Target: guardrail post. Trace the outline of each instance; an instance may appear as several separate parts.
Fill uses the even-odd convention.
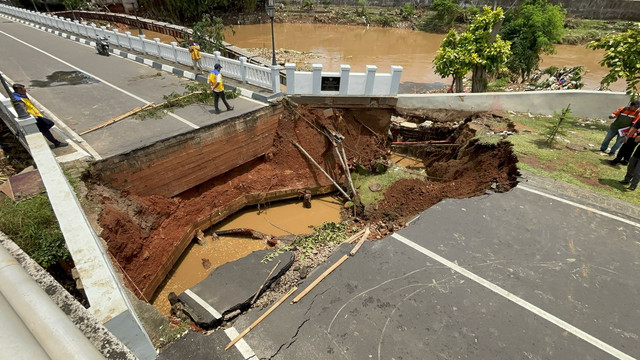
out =
[[[321,90],[322,72],[323,66],[320,64],[312,64],[313,75],[312,76],[312,94],[320,94]]]
[[[90,24],[92,30],[92,34],[91,37],[93,38],[97,38],[98,36],[97,32],[97,28],[95,24],[93,23]]]
[[[102,31],[103,37],[107,37],[106,30],[106,26],[100,26],[100,27]]]
[[[351,66],[349,65],[341,65],[340,70],[341,68],[341,76],[339,92],[340,95],[347,95],[348,93],[349,87],[349,83]]]
[[[219,64],[220,62],[221,52],[219,51],[214,51],[213,53],[215,61],[215,63]]]
[[[114,32],[116,40],[116,42],[118,46],[123,46],[120,43],[119,31],[115,28],[111,30]]]
[[[295,74],[296,64],[294,63],[285,63],[286,79],[286,93],[289,94],[295,94]]]
[[[391,82],[389,95],[393,95],[394,96],[398,94],[400,81],[403,69],[403,67],[401,66],[391,66]]]
[[[157,56],[160,58],[162,58],[161,53],[160,40],[159,38],[155,38],[153,39],[156,45],[157,51]]]
[[[177,42],[172,42],[169,44],[171,44],[173,51],[174,62],[178,63],[178,57]]]
[[[271,78],[272,92],[275,94],[280,93],[280,83],[279,79],[280,71],[280,66],[278,65],[271,65]]]
[[[125,33],[128,41],[128,47],[129,49],[133,49],[131,37],[131,33],[130,31],[126,31]]]
[[[243,83],[247,83],[247,69],[246,65],[247,59],[246,57],[241,57],[239,58],[240,64],[240,70],[241,78]]]
[[[146,36],[142,34],[138,36],[139,37],[141,41],[141,45],[143,54],[147,54],[146,47],[146,45],[144,41],[146,38]]]
[[[73,22],[75,27],[74,33],[76,34],[80,34],[79,27],[80,22],[78,20],[74,20]]]
[[[82,27],[84,31],[84,33],[83,34],[88,37],[89,36],[88,33],[88,23],[86,21],[82,21],[82,23],[81,21]]]
[[[376,73],[377,69],[377,66],[370,65],[366,65],[366,79],[364,93],[366,95],[372,95],[373,93],[374,86]]]

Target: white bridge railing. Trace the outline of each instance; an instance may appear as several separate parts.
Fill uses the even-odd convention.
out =
[[[0,12],[63,31],[73,33],[92,39],[102,36],[107,37],[112,44],[146,54],[155,56],[187,66],[192,66],[192,61],[188,49],[178,46],[177,42],[172,42],[168,45],[163,43],[157,38],[150,40],[146,39],[145,35],[132,36],[130,32],[120,33],[116,29],[107,30],[105,26],[98,27],[94,24],[79,21],[0,4]],[[249,64],[246,57],[242,57],[238,60],[231,59],[221,56],[220,52],[214,52],[214,54],[202,53],[202,66],[207,69],[212,70],[215,63],[220,63],[223,67],[224,75],[238,80],[270,90],[274,93],[280,93],[279,74],[280,66],[265,67]]]

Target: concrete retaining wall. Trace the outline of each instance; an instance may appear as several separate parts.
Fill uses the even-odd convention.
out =
[[[102,182],[112,187],[140,195],[161,195],[169,198],[239,166],[262,155],[272,146],[282,108],[278,106],[270,106],[242,116],[242,118],[231,118],[185,134],[161,141],[137,150],[97,162],[92,171]]]
[[[505,93],[450,94],[398,95],[397,110],[438,109],[450,109],[476,111],[505,111],[528,112],[535,114],[551,115],[555,112],[559,112],[565,107],[571,104],[572,115],[580,117],[605,118],[618,108],[625,105],[629,102],[629,95],[622,93],[573,90],[569,91],[543,91],[531,92]]]

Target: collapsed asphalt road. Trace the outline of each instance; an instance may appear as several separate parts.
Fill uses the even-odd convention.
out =
[[[343,264],[296,305],[283,304],[244,338],[259,358],[282,359],[372,358],[377,359],[488,359],[492,358],[509,359],[631,359],[639,355],[637,324],[640,320],[640,310],[636,307],[640,286],[635,278],[640,266],[639,228],[599,214],[517,188],[511,192],[460,200],[446,200],[424,212],[419,219],[397,234],[377,242],[367,242],[358,253]],[[240,332],[263,313],[253,310],[239,318],[234,325]],[[342,247],[324,266],[320,267],[301,285],[302,289],[350,248]]]

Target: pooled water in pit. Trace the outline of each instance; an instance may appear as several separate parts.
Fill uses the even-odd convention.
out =
[[[259,213],[256,205],[244,210],[205,232],[207,243],[203,246],[191,243],[161,287],[152,303],[162,314],[169,315],[170,307],[167,297],[170,292],[178,294],[195,285],[207,277],[215,268],[224,264],[241,258],[255,251],[267,248],[263,240],[259,240],[228,236],[222,236],[214,241],[211,236],[213,232],[220,230],[243,228],[249,228],[270,235],[305,234],[313,231],[309,226],[317,226],[325,222],[340,221],[341,202],[328,195],[311,199],[312,205],[311,209],[302,208],[302,201],[297,200],[284,202],[268,206],[263,204]],[[204,262],[210,262],[210,267],[205,269]]]

